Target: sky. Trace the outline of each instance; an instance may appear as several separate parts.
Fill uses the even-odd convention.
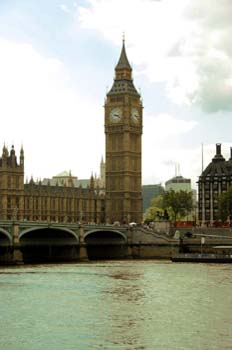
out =
[[[232,0],[82,0],[78,1],[64,0],[0,0],[0,147],[14,145],[17,156],[23,144],[25,156],[25,178],[48,178],[66,170],[79,178],[90,178],[91,174],[99,174],[100,158],[105,155],[104,116],[104,100],[107,92],[113,84],[114,70],[120,55],[124,32],[127,55],[133,69],[134,83],[143,98],[142,184],[162,184],[176,175],[177,163],[180,169],[180,175],[191,178],[193,189],[202,170],[202,148],[203,152],[203,167],[207,166],[215,154],[215,143],[222,143],[222,153],[227,160],[230,156],[232,120],[232,24]]]

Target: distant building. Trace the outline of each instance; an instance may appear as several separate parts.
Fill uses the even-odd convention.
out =
[[[184,178],[183,176],[176,176],[165,182],[165,190],[168,191],[172,189],[173,190],[177,192],[181,190],[190,192],[192,191],[191,186],[191,179]]]
[[[44,178],[41,182],[42,185],[47,185],[49,184],[53,186],[60,186],[75,187],[79,187],[79,185],[77,177],[72,175],[70,170],[69,172],[66,171],[62,171],[64,172],[57,174],[59,175],[54,176],[50,179],[51,178]],[[88,183],[89,185],[89,181],[88,179]],[[39,181],[36,182],[39,183]],[[84,186],[87,187],[87,186],[88,185]]]
[[[202,225],[206,224],[213,225],[214,222],[218,220],[218,198],[222,193],[227,191],[232,184],[232,147],[230,158],[227,162],[221,153],[221,144],[217,143],[216,146],[216,154],[212,160],[203,172],[199,178],[198,185],[198,209],[199,221]]]
[[[57,186],[78,187],[87,188],[89,187],[91,182],[91,178],[87,179],[79,179],[71,174],[71,169],[68,173],[68,171],[64,171],[56,175],[51,178],[44,178],[41,182],[42,185],[47,185],[49,184],[53,186]],[[100,174],[99,178],[95,173],[95,176],[92,175],[94,183],[94,187],[97,188],[101,189],[103,192],[105,189],[105,164],[102,157],[100,165]],[[40,181],[35,182],[38,184],[39,182]]]
[[[156,197],[163,193],[164,189],[161,184],[154,184],[152,185],[143,185],[142,188],[143,206],[143,213],[145,213],[147,209],[151,206],[151,200]]]
[[[91,182],[91,178],[93,177],[94,187],[103,190],[105,190],[105,171],[104,173],[105,164],[102,158],[100,165],[100,174],[99,178],[95,173],[95,176],[92,175],[89,179],[78,179],[78,177],[72,175],[71,171],[64,171],[56,175],[51,178],[44,178],[42,181],[38,181],[35,183],[39,184],[39,182],[43,185],[47,185],[49,184],[53,186],[79,187],[86,188],[90,186]]]

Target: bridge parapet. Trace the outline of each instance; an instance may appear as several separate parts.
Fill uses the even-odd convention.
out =
[[[103,231],[117,231],[124,232],[124,233],[128,231],[129,230],[128,226],[119,226],[109,225],[105,225],[99,224],[101,225],[94,224],[96,225],[90,224],[84,224],[83,226],[85,231],[88,231],[96,229]]]

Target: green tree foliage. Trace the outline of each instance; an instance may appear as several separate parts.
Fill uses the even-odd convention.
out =
[[[224,222],[230,217],[231,219],[232,213],[232,187],[230,187],[228,191],[221,194],[218,199],[218,203],[219,211],[218,218]]]
[[[173,214],[173,218],[175,222],[176,221],[178,217],[179,218],[186,216],[192,209],[193,207],[192,192],[185,191],[181,190],[177,192],[171,189],[171,190],[164,192],[163,197],[163,208],[166,209]]]
[[[181,190],[177,192],[173,190],[169,190],[171,191],[166,191],[161,195],[151,200],[151,207],[148,208],[145,215],[145,221],[154,221],[161,218],[164,219],[170,218],[175,221],[179,218],[186,216],[193,208],[192,193],[190,192]],[[163,214],[160,217],[159,214]]]
[[[161,209],[163,204],[163,194],[160,195],[156,197],[151,200],[151,206],[156,207],[159,209]]]
[[[159,218],[157,214],[162,212],[162,205],[163,199],[162,195],[159,195],[151,200],[151,205],[146,211],[144,219],[145,222],[151,222],[156,220]]]

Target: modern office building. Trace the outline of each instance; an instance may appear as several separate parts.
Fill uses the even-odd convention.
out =
[[[191,179],[183,178],[185,177],[178,175],[180,176],[176,176],[165,182],[165,190],[168,191],[172,189],[172,190],[176,191],[176,192],[181,190],[190,192],[191,190],[192,192],[191,183]]]

